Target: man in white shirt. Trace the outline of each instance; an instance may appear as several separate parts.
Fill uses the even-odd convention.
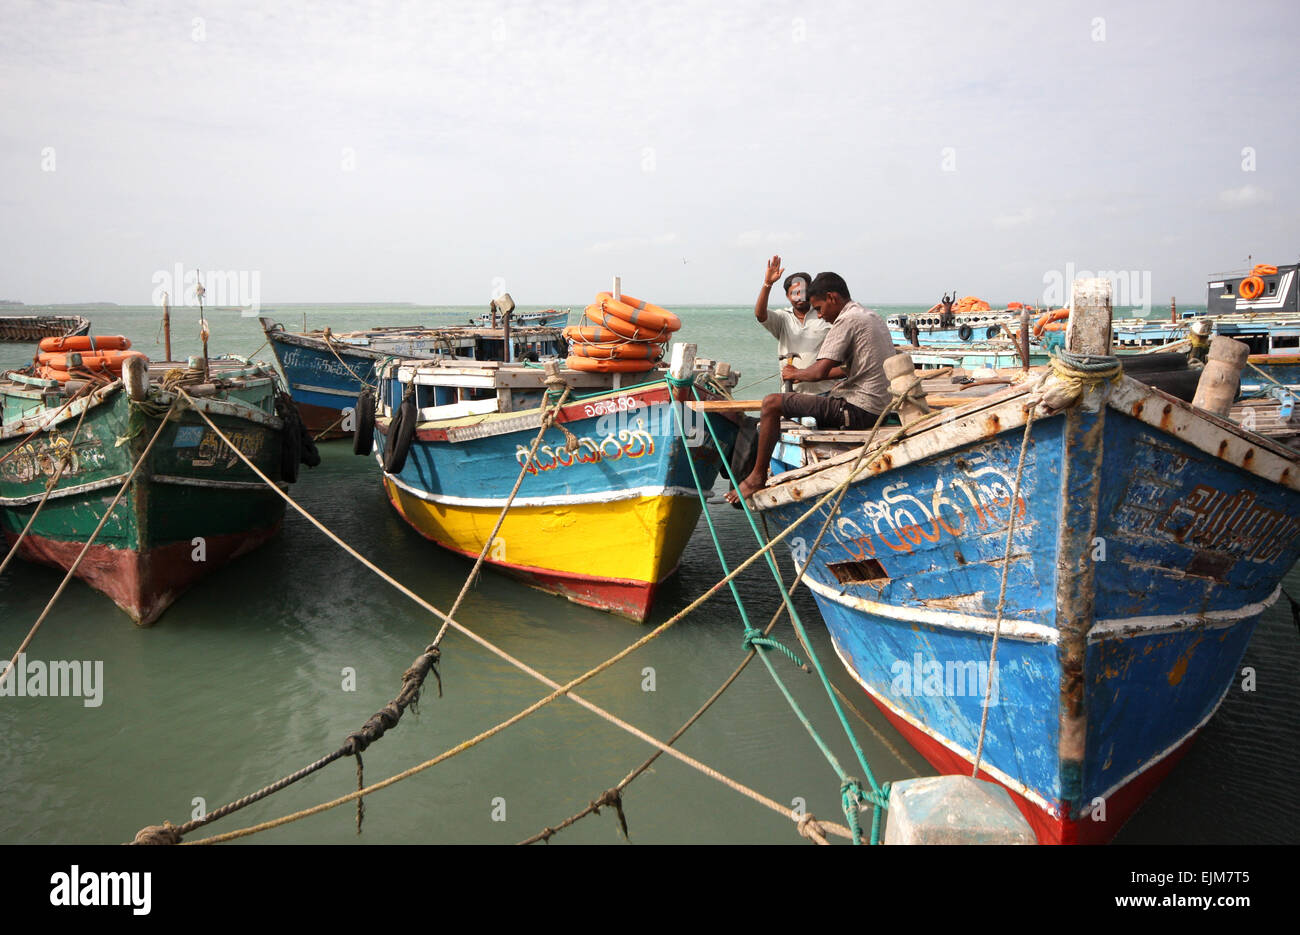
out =
[[[787,308],[768,310],[769,292],[784,272],[780,256],[773,256],[767,266],[762,287],[755,306],[755,318],[778,340],[778,352],[781,367],[792,365],[799,369],[809,368],[815,363],[822,343],[831,328],[830,324],[811,312],[806,290],[812,279],[806,272],[793,273],[784,280],[783,287],[791,305]],[[785,390],[819,395],[830,390],[835,386],[835,379],[784,385]]]

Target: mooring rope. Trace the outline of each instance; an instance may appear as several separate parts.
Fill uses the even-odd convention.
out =
[[[334,349],[334,342],[331,330],[327,325],[323,331],[323,339],[326,346],[339,362],[355,380],[356,379],[363,387],[378,391],[378,387],[359,376],[341,357]]]
[[[1027,410],[1026,419],[1009,506],[1010,517],[1004,550],[994,632],[992,642],[977,745],[971,776],[977,779],[985,740],[1000,634],[1005,611],[1006,595],[1014,533],[1019,512],[1020,493],[1032,426],[1038,402],[1031,397]]]
[[[550,376],[546,381],[549,392],[564,387],[553,405],[544,405],[541,417],[541,425],[521,466],[519,473],[490,533],[486,538],[473,566],[461,588],[440,629],[432,644],[437,647],[448,629],[449,618],[453,618],[478,575],[484,562],[531,465],[547,429],[556,424],[562,407],[572,390],[562,377]],[[566,437],[566,450],[572,452],[578,448],[579,443],[569,430],[561,425]]]
[[[9,664],[0,676],[0,687],[15,666],[20,655],[24,652],[74,575],[88,551],[150,453],[161,434],[178,400],[173,400],[166,417],[162,418],[156,431],[134,465],[76,558],[28,633],[11,658]]]
[[[572,688],[585,682],[656,638],[712,597],[726,584],[781,542],[791,530],[784,531],[676,615],[620,652],[564,686],[560,686],[445,614],[377,567],[320,522],[276,485],[241,451],[233,445],[217,425],[201,410],[195,410],[234,452],[285,501],[349,554],[400,592],[481,646],[532,677],[555,689],[551,694],[508,720],[438,757],[397,776],[286,819],[295,820],[353,800],[429,767],[479,743],[563,695],[640,739],[754,800],[791,818],[790,810],[653,738],[572,692]],[[284,823],[277,821],[204,841],[228,840]],[[836,491],[832,491],[813,505],[799,522],[813,514]],[[167,828],[163,825],[141,830],[149,832]]]
[[[774,561],[769,553],[766,560],[790,617],[792,625],[806,650],[870,787],[869,791],[863,790],[859,780],[847,774],[812,729],[810,724],[806,725],[841,779],[843,807],[856,844],[859,840],[857,823],[860,804],[871,804],[873,808],[873,829],[871,843],[877,843],[879,810],[888,806],[888,790],[877,781],[862,749],[831,687],[830,680],[812,647],[789,593],[784,586]],[[914,377],[907,387],[896,392],[887,407],[877,417],[877,422],[849,472],[848,477],[855,477],[865,451],[888,413],[899,406],[921,383],[921,377]],[[764,541],[745,498],[737,496],[752,531],[760,546]],[[739,494],[740,485],[728,461],[724,459],[723,466],[732,484]],[[718,451],[722,450],[711,422],[705,415],[704,422]],[[803,721],[802,714],[790,699],[796,714]],[[692,393],[698,403],[699,397],[692,384]],[[669,376],[669,385],[676,385],[676,381]],[[847,490],[846,485],[839,493],[841,498]],[[778,681],[778,685],[785,692],[785,686]]]
[[[479,743],[563,695],[650,744],[727,785],[738,785],[710,768],[647,736],[571,692],[572,688],[590,679],[656,638],[712,597],[726,584],[771,550],[805,520],[816,512],[840,490],[837,486],[813,504],[804,514],[680,612],[617,654],[508,720],[440,756],[379,784],[273,823],[266,823],[205,841],[228,840],[301,818],[345,803],[414,774]],[[308,512],[265,476],[250,459],[230,443],[218,427],[199,409],[199,414],[248,466],[291,506],[349,554],[396,589],[494,654],[546,684],[554,686],[552,682],[435,608],[366,559]],[[746,787],[735,790],[789,817],[793,817],[788,810]],[[851,473],[841,483],[845,488],[858,478]],[[850,831],[845,831],[844,837],[852,836]],[[835,826],[822,823],[833,830]]]

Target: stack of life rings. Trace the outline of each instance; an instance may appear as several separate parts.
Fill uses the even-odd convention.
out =
[[[1260,297],[1266,291],[1263,276],[1275,275],[1278,271],[1276,266],[1265,264],[1256,264],[1252,270],[1251,274],[1242,280],[1239,285],[1239,295],[1243,300],[1252,301]]]
[[[624,294],[616,300],[611,293],[601,292],[585,310],[585,324],[564,328],[563,335],[570,343],[570,352],[565,366],[574,370],[605,373],[642,372],[652,370],[661,358],[670,336],[682,326],[678,316],[662,308]]]
[[[129,350],[131,341],[123,336],[72,336],[68,337],[46,337],[39,342],[36,360],[36,374],[39,378],[65,383],[78,374],[109,381],[120,378],[124,362],[131,356],[149,360],[142,352]]]

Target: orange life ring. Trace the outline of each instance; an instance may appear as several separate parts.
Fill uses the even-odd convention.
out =
[[[1016,310],[1020,309],[1024,307],[1022,303],[1018,302],[1010,302],[1006,305],[1008,310]]]
[[[66,372],[75,369],[81,369],[89,372],[120,371],[125,360],[131,357],[138,357],[148,361],[147,356],[142,352],[130,350],[109,350],[92,352],[45,353],[39,353],[36,361],[48,370]],[[74,353],[80,357],[80,363],[72,363],[69,359]]]
[[[598,293],[597,302],[605,311],[618,318],[637,327],[657,330],[677,331],[681,326],[680,318],[675,314],[659,307],[625,294],[621,295],[619,300],[614,300],[611,293]]]
[[[642,372],[652,370],[656,365],[654,361],[648,360],[609,360],[575,356],[571,356],[566,359],[565,366],[569,369],[590,372]]]
[[[1274,275],[1278,272],[1278,268],[1276,266],[1267,264],[1258,264],[1253,267],[1252,273],[1259,276],[1270,275]]]
[[[1046,312],[1037,320],[1034,326],[1034,336],[1041,336],[1044,331],[1047,330],[1050,323],[1068,319],[1069,311],[1066,307]],[[1049,330],[1061,330],[1056,327]]]
[[[1239,293],[1241,298],[1247,301],[1255,300],[1264,292],[1264,281],[1257,275],[1252,274],[1242,280],[1239,286]]]
[[[39,350],[43,352],[91,351],[108,350],[125,350],[131,347],[131,341],[124,336],[82,336],[45,337],[38,343]]]
[[[667,333],[654,333],[632,338],[602,326],[571,326],[565,328],[562,333],[565,338],[576,343],[606,343],[623,342],[628,340],[662,342],[667,339]],[[644,329],[632,329],[640,332]]]
[[[624,339],[655,341],[666,341],[671,330],[664,328],[653,328],[637,327],[611,313],[603,311],[599,304],[594,304],[587,307],[584,313],[587,320],[607,330],[612,331]]]
[[[646,360],[657,361],[663,356],[663,345],[644,342],[623,342],[623,343],[603,345],[574,343],[570,352],[572,356],[597,359],[618,360]]]

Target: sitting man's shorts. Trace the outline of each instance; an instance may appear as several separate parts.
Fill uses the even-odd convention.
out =
[[[810,416],[815,419],[819,428],[830,429],[867,430],[874,426],[878,418],[877,414],[864,411],[841,398],[827,395],[814,395],[798,393],[782,393],[781,398],[781,412],[786,418],[795,419]]]

